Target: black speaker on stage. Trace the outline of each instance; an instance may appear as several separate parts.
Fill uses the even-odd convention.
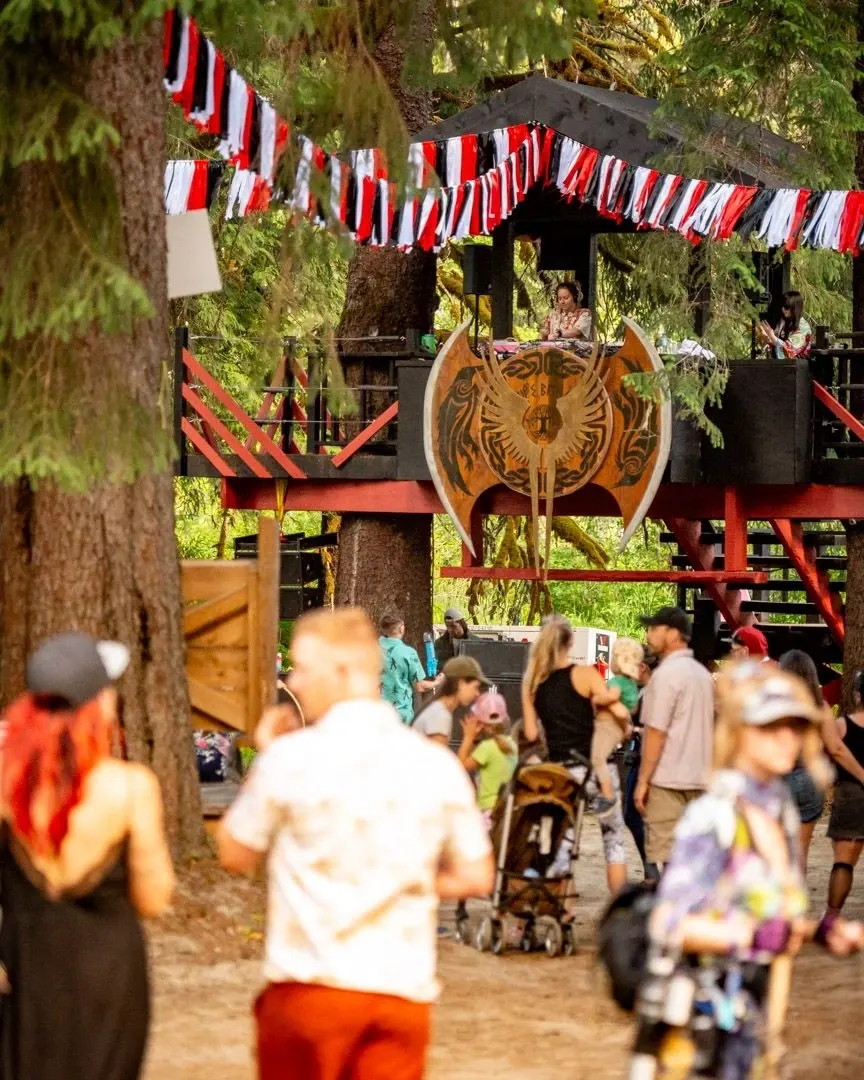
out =
[[[492,258],[493,250],[491,245],[465,244],[463,248],[462,264],[463,274],[463,294],[476,296],[481,295],[491,295],[492,289]]]
[[[521,680],[527,661],[530,646],[526,643],[500,641],[477,638],[454,641],[455,655],[468,655],[474,657],[480,665],[486,678],[493,684],[506,701],[510,720],[514,723],[521,718]],[[458,750],[462,735],[462,721],[466,710],[458,709],[454,714],[454,722],[450,747]]]

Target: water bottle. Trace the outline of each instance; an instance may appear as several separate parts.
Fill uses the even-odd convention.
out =
[[[424,643],[426,664],[427,676],[430,679],[434,679],[437,675],[437,658],[434,649],[434,637],[432,632],[428,631],[424,633]]]
[[[282,656],[281,652],[277,652],[276,661],[276,670],[278,676],[282,673]]]

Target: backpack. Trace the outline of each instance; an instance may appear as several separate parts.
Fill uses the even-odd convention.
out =
[[[609,977],[612,997],[624,1011],[633,1012],[636,1005],[639,988],[644,975],[648,957],[649,945],[648,923],[654,904],[656,887],[654,883],[629,884],[616,895],[606,908],[598,926],[598,956]]]
[[[645,973],[649,950],[649,920],[655,903],[656,883],[644,882],[626,886],[609,904],[601,917],[598,927],[598,958],[609,976],[611,996],[624,1011],[634,1012],[639,990]],[[729,850],[744,848],[759,849],[751,833],[745,814],[736,803],[735,810],[736,823],[735,838]]]

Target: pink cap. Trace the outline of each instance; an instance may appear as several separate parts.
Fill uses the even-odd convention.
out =
[[[472,708],[472,712],[482,723],[490,725],[501,725],[509,719],[508,714],[507,704],[503,696],[496,692],[486,692],[479,697]]]

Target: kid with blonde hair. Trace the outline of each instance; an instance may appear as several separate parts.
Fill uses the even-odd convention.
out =
[[[644,658],[644,650],[641,644],[633,639],[624,637],[616,640],[611,657],[611,669],[614,675],[608,682],[608,687],[619,691],[619,701],[598,708],[591,747],[591,762],[602,793],[597,801],[597,814],[609,813],[614,808],[615,798],[608,763],[609,757],[628,732],[632,715],[638,705],[639,695],[638,679]]]

